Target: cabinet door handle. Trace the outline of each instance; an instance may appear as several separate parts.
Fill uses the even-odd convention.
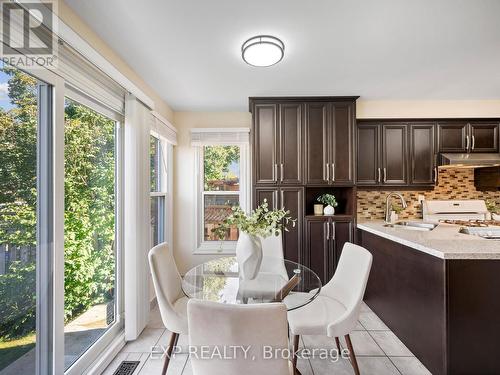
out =
[[[284,191],[282,190],[280,190],[280,197],[281,209],[284,209]]]
[[[384,166],[383,171],[383,182],[386,183],[387,181],[387,176],[386,169]]]
[[[278,165],[276,164],[274,164],[274,174],[273,181],[277,182],[278,178]]]
[[[329,181],[329,163],[326,163],[326,181]]]
[[[469,150],[470,140],[468,134],[466,137],[466,148],[467,152]]]
[[[332,179],[331,177],[332,182],[335,181],[335,163],[332,163]]]
[[[276,211],[277,207],[278,195],[278,193],[276,189],[273,193],[274,198],[273,205],[273,209],[275,209]]]
[[[335,224],[333,221],[331,224],[332,228],[331,237],[332,240],[335,240]]]
[[[328,222],[324,223],[326,224],[327,233],[326,235],[326,239],[329,240],[330,238],[330,227]]]
[[[283,182],[284,177],[283,176],[284,171],[283,166],[283,164],[280,164],[280,182]]]
[[[471,150],[474,150],[475,146],[475,137],[476,136],[472,135],[472,141]]]
[[[378,181],[376,182],[380,183],[381,181],[381,168],[377,168],[378,174]]]
[[[438,170],[437,167],[434,167],[433,171],[434,173],[433,182],[436,183],[437,181]]]

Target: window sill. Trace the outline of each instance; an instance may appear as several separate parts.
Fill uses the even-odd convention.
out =
[[[193,253],[195,255],[226,255],[230,256],[231,255],[235,256],[236,245],[236,241],[232,242],[221,242],[216,242],[212,243],[206,242],[201,243],[195,250]]]

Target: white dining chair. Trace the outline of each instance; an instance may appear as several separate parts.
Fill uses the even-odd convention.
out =
[[[294,343],[294,350],[297,350],[300,335],[324,335],[334,338],[340,352],[339,337],[344,336],[348,348],[352,366],[356,375],[360,373],[352,343],[349,335],[356,325],[359,315],[372,263],[372,256],[370,252],[362,247],[351,243],[345,243],[335,274],[329,282],[322,288],[318,297],[306,306],[289,312],[288,317],[289,324]],[[294,366],[296,366],[296,358],[294,358]]]
[[[188,298],[184,296],[181,287],[182,280],[177,268],[171,249],[169,249],[166,243],[161,243],[150,250],[148,255],[150,268],[161,317],[164,325],[172,333],[165,358],[162,375],[166,374],[173,348],[177,345],[179,334],[188,334],[187,306]]]
[[[252,375],[272,374],[277,375],[293,375],[293,368],[287,356],[280,355],[267,359],[265,355],[265,347],[271,348],[277,352],[285,353],[288,348],[287,325],[287,314],[285,305],[281,303],[274,303],[243,305],[222,304],[214,302],[191,299],[188,304],[189,341],[191,355],[190,357],[193,375],[233,375],[237,374]],[[216,349],[224,354],[224,348],[231,358],[221,358],[217,356],[210,356]],[[210,348],[210,352],[206,356],[202,355],[202,348]],[[233,354],[231,348],[244,348],[249,351],[245,354],[243,349],[236,350]]]

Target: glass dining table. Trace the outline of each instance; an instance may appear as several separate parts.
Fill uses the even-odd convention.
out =
[[[203,263],[189,270],[182,279],[182,289],[187,297],[229,304],[252,304],[276,302],[283,302],[289,311],[305,306],[316,298],[320,292],[322,285],[318,276],[310,269],[298,263],[280,258],[264,257],[256,277],[252,279],[245,279],[240,276],[236,257],[225,257]]]

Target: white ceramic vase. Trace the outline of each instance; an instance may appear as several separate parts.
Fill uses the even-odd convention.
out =
[[[239,271],[241,278],[249,280],[254,279],[259,272],[263,257],[261,241],[259,237],[248,234],[240,231],[236,247],[236,258],[238,263]]]
[[[330,205],[328,205],[324,207],[323,211],[324,215],[334,215],[335,213],[335,208]]]

